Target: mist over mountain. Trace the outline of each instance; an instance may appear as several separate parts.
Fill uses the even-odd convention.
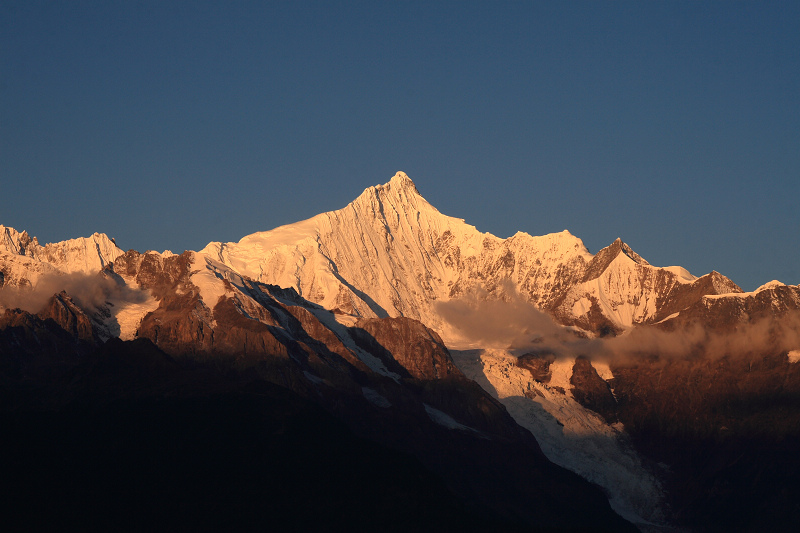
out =
[[[791,530],[797,523],[800,462],[788,452],[800,436],[800,288],[772,281],[748,293],[716,270],[697,277],[680,266],[655,267],[619,238],[594,255],[569,231],[539,236],[520,232],[504,240],[443,214],[425,200],[407,174],[398,171],[386,184],[370,187],[346,207],[299,222],[185,253],[124,251],[103,233],[44,246],[24,232],[0,225],[0,374],[3,412],[26,436],[5,441],[14,456],[57,421],[40,413],[56,412],[84,423],[134,411],[139,423],[156,422],[145,406],[158,405],[192,420],[210,405],[246,405],[245,425],[271,409],[269,425],[291,417],[298,428],[324,420],[331,430],[304,443],[310,455],[323,454],[326,438],[367,451],[354,455],[345,470],[361,472],[364,456],[388,468],[395,459],[431,481],[432,507],[416,499],[422,488],[405,478],[386,480],[384,506],[398,525],[403,508],[418,509],[421,518],[406,526],[473,524],[475,530],[598,527],[619,532],[633,524],[641,530],[749,530],[767,515],[772,530]],[[276,466],[265,464],[259,450],[287,444],[274,435],[246,434],[254,441],[246,456],[268,480]],[[312,514],[322,521],[347,525],[347,514],[315,503]],[[200,453],[213,457],[233,445],[203,434]],[[314,463],[333,491],[346,482],[323,460]],[[188,473],[168,454],[158,457],[172,472],[176,490]],[[242,478],[213,472],[207,486],[239,486]],[[95,495],[114,479],[98,475],[84,489]],[[380,513],[374,508],[361,512],[362,524],[380,524]],[[32,426],[20,427],[19,413],[31,413]],[[134,502],[145,505],[150,496],[139,490]],[[250,519],[256,520],[257,501],[249,501]],[[291,457],[298,470],[304,468],[302,456]],[[245,399],[264,390],[264,401]],[[233,503],[216,501],[229,513]]]

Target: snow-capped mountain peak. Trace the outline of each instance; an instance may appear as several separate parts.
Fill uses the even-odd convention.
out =
[[[256,281],[294,288],[303,297],[339,313],[363,317],[405,316],[417,319],[441,333],[448,343],[460,343],[461,331],[442,316],[437,303],[466,299],[475,304],[483,300],[507,300],[519,297],[563,323],[575,325],[591,332],[610,330],[619,331],[633,325],[663,319],[659,309],[685,305],[676,295],[691,292],[686,289],[699,280],[680,267],[657,268],[651,265],[619,238],[593,256],[579,239],[566,231],[540,236],[519,232],[506,240],[483,232],[459,219],[444,215],[423,198],[413,181],[404,172],[397,172],[387,183],[370,187],[347,206],[297,223],[246,236],[237,243],[211,243],[200,252]],[[731,289],[736,286],[723,277],[709,285],[710,292]]]
[[[383,188],[387,187],[394,188],[397,190],[407,191],[420,196],[419,192],[411,179],[407,176],[406,172],[398,171],[390,180],[386,185],[378,185],[377,187]]]
[[[608,269],[612,262],[621,256],[624,263],[632,262],[641,265],[649,266],[649,263],[636,253],[625,243],[618,237],[612,244],[601,250],[593,257],[586,270],[583,281],[589,281],[595,279]]]
[[[386,209],[391,219],[393,213],[440,213],[422,197],[412,180],[404,172],[398,172],[386,183],[369,187],[344,209],[351,209],[362,215],[376,215],[380,218],[387,216]]]

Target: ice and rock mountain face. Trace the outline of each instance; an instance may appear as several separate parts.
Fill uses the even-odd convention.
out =
[[[489,349],[454,351],[453,358],[466,375],[477,382],[501,402],[516,421],[535,436],[546,456],[553,462],[571,470],[604,488],[615,511],[635,524],[652,525],[664,522],[662,487],[652,473],[647,470],[631,445],[620,423],[610,424],[600,415],[576,401],[573,395],[580,387],[575,388],[574,360],[547,361],[541,368],[542,372],[534,374],[524,358],[505,350]]]
[[[91,275],[99,272],[124,252],[106,234],[95,233],[89,237],[77,238],[41,246],[36,237],[30,237],[25,231],[19,232],[13,228],[0,225],[0,286],[20,287],[34,288],[42,277],[54,274],[73,274],[77,273]]]
[[[727,278],[716,272],[697,278],[681,267],[658,268],[651,265],[618,238],[614,243],[598,252],[589,263],[580,282],[574,285],[564,292],[552,311],[563,324],[573,324],[597,333],[617,333],[633,325],[658,322],[700,300],[703,296],[742,292],[740,288]]]
[[[58,301],[75,298],[86,308],[95,328],[93,335],[103,340],[113,337],[132,338],[141,316],[140,309],[151,310],[145,303],[153,300],[136,288],[129,288],[110,279],[103,273],[104,269],[124,253],[106,234],[95,233],[89,237],[70,239],[65,241],[40,245],[36,237],[30,237],[27,232],[0,225],[0,312],[6,309],[22,308],[32,312],[37,312],[44,307],[54,309],[51,298],[61,292],[65,296]]]
[[[790,286],[774,280],[750,292],[733,292],[721,294],[707,294],[659,322],[659,327],[669,330],[694,327],[700,327],[708,331],[714,331],[719,334],[732,332],[743,326],[778,320],[785,317],[800,316],[800,286]],[[800,347],[800,335],[797,347],[790,346],[794,348]]]
[[[248,277],[266,283],[295,288],[301,296],[337,312],[364,317],[403,316],[414,318],[439,331],[448,343],[458,344],[462,337],[436,310],[435,304],[467,297],[506,300],[520,295],[538,309],[549,312],[559,323],[577,326],[593,334],[617,333],[633,325],[658,321],[708,295],[741,291],[737,286],[716,272],[698,279],[679,267],[658,268],[650,265],[619,239],[593,256],[578,238],[566,231],[537,237],[521,232],[505,240],[479,231],[462,220],[443,215],[424,199],[408,176],[399,171],[387,184],[370,187],[348,206],[298,223],[244,237],[237,243],[211,243],[200,252]]]
[[[24,256],[49,264],[62,272],[69,273],[81,272],[87,274],[93,274],[98,272],[105,266],[124,253],[106,234],[95,233],[89,237],[77,238],[41,246],[36,237],[31,237],[24,231],[20,233],[13,228],[0,225],[0,253]]]
[[[301,296],[337,312],[364,317],[405,316],[421,320],[430,326],[442,326],[432,307],[432,301],[446,297],[451,287],[458,286],[459,278],[455,262],[463,259],[473,263],[485,248],[493,248],[499,240],[490,235],[482,234],[461,220],[442,215],[420,196],[411,180],[402,172],[385,185],[368,188],[352,203],[343,209],[319,215],[303,222],[248,236],[237,243],[211,243],[202,252],[241,273],[261,282],[295,288]],[[448,252],[454,256],[446,259]]]

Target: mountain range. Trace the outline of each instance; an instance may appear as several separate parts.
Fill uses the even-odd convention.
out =
[[[521,232],[504,240],[440,213],[422,197],[410,177],[399,171],[388,183],[368,188],[345,208],[228,243],[212,242],[198,252],[125,252],[103,233],[44,246],[24,232],[0,225],[0,378],[5,431],[3,493],[16,511],[47,527],[66,518],[85,527],[97,499],[106,505],[97,528],[125,526],[119,517],[148,508],[127,526],[136,529],[159,519],[165,524],[238,524],[245,528],[280,523],[299,530],[310,524],[324,528],[517,530],[793,530],[799,525],[800,409],[800,288],[773,281],[748,294],[717,271],[698,277],[679,266],[654,267],[619,239],[592,255],[569,231],[536,237]],[[44,500],[56,503],[45,513],[35,503]],[[124,499],[109,496],[122,483]]]

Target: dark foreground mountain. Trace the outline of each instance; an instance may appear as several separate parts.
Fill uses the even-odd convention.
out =
[[[800,371],[797,347],[800,343],[800,288],[774,284],[752,293],[707,298],[657,326],[659,337],[666,346],[663,351],[644,350],[635,357],[620,358],[612,367],[615,378],[611,381],[618,404],[617,414],[644,453],[667,468],[663,474],[676,521],[707,531],[794,531],[800,529]],[[685,347],[676,351],[677,343]]]
[[[4,515],[26,531],[63,530],[104,531],[206,531],[235,530],[321,531],[368,530],[401,531],[437,529],[489,530],[515,526],[487,510],[477,510],[453,494],[440,478],[409,455],[354,435],[346,426],[312,402],[262,380],[248,380],[236,375],[219,376],[212,372],[200,382],[212,390],[118,400],[88,398],[55,411],[3,411],[0,415],[5,436],[2,440],[2,492]]]
[[[699,531],[794,531],[800,528],[800,396],[800,367],[786,362],[786,354],[764,352],[745,359],[729,356],[718,359],[701,357],[673,358],[654,357],[614,367],[614,392],[618,401],[617,415],[641,451],[659,465],[671,508],[673,521]]]
[[[99,341],[88,314],[65,293],[55,295],[39,314],[8,309],[0,320],[0,347],[2,495],[7,514],[26,529],[139,530],[385,530],[506,531],[603,529],[614,532],[633,528],[613,513],[600,490],[547,460],[531,435],[515,424],[501,405],[458,371],[437,334],[409,319],[377,319],[343,332],[330,330],[313,314],[324,312],[284,290],[250,283],[250,314],[257,304],[275,323],[269,327],[245,314],[234,301],[223,298],[215,308],[213,326],[187,301],[174,308],[165,292],[150,333],[170,352],[166,353],[144,335],[133,341]],[[146,274],[155,282],[186,287],[188,272],[181,271],[185,258],[178,255]],[[355,354],[366,358],[369,349],[382,373],[370,370]],[[346,335],[357,349],[346,348],[338,335]],[[271,292],[292,300],[277,301]]]

